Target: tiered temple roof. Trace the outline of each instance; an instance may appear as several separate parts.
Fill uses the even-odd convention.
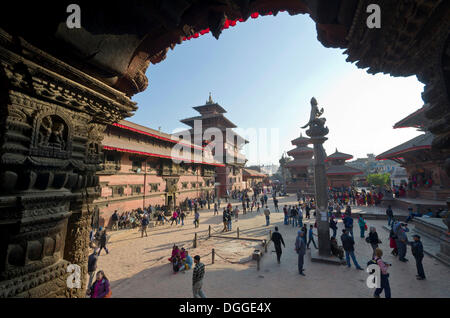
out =
[[[335,153],[329,155],[325,161],[330,163],[326,171],[326,175],[330,176],[331,175],[356,175],[363,174],[363,171],[345,165],[345,161],[353,158],[352,155],[340,152],[336,149]]]
[[[301,133],[299,137],[291,141],[292,145],[296,145],[296,148],[292,149],[287,152],[288,155],[294,157],[294,159],[286,164],[286,167],[309,167],[312,163],[312,158],[314,154],[314,150],[312,148],[305,146],[311,143],[311,138],[303,137]]]

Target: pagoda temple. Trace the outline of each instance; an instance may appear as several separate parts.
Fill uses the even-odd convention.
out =
[[[392,160],[398,163],[405,168],[408,178],[408,182],[406,188],[406,198],[398,198],[427,208],[440,207],[445,208],[446,204],[445,200],[450,196],[450,178],[445,172],[445,158],[449,158],[449,152],[445,153],[433,149],[432,144],[435,137],[427,128],[429,123],[425,116],[425,112],[430,108],[426,103],[425,105],[395,124],[393,129],[412,127],[424,132],[424,133],[391,149],[384,152],[376,157],[377,160]],[[415,201],[407,200],[409,199],[416,199]]]
[[[295,193],[300,190],[304,193],[314,194],[313,162],[314,150],[307,146],[312,141],[307,137],[303,137],[301,133],[299,137],[291,141],[292,145],[297,147],[287,152],[288,155],[294,158],[293,160],[288,162],[285,167],[288,169],[291,175],[291,181],[287,182],[286,187],[286,191],[289,193]]]
[[[204,105],[193,107],[200,115],[180,120],[183,123],[191,127],[189,131],[192,137],[192,141],[194,144],[197,140],[201,140],[203,146],[207,145],[215,140],[219,143],[213,150],[213,154],[215,159],[225,164],[223,167],[217,167],[216,172],[216,195],[220,197],[225,197],[230,195],[231,191],[236,190],[245,190],[245,183],[243,179],[243,168],[247,160],[244,155],[240,152],[244,144],[249,142],[231,129],[238,127],[223,115],[227,111],[220,105],[213,101],[210,92],[209,98]],[[213,134],[211,137],[205,136],[205,131],[209,128],[213,128],[217,129],[221,132],[222,143],[218,137]],[[201,121],[201,135],[200,137],[194,127],[196,121]],[[216,154],[218,147],[222,148],[223,157],[218,158]]]
[[[352,180],[355,175],[363,174],[363,171],[349,166],[345,164],[345,161],[352,159],[354,157],[352,155],[340,152],[336,149],[335,153],[329,155],[325,161],[329,164],[326,170],[326,174],[328,182],[328,186],[331,188],[350,187],[352,183]]]

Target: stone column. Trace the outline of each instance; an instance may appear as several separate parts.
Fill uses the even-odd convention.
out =
[[[327,208],[328,204],[327,181],[325,167],[325,162],[326,154],[322,144],[327,140],[326,136],[329,132],[328,128],[324,126],[326,119],[324,118],[319,118],[323,113],[323,108],[319,111],[315,98],[313,97],[311,101],[311,117],[308,124],[309,128],[306,132],[314,146],[314,169],[315,191],[316,213],[316,217],[318,232],[319,255],[323,257],[327,257],[331,255],[328,212]]]
[[[326,133],[322,136],[312,136],[308,134],[309,130],[306,133],[311,136],[311,140],[314,146],[314,169],[315,191],[316,213],[316,217],[318,233],[318,237],[319,255],[324,256],[328,256],[331,254],[330,245],[329,222],[327,206],[328,206],[328,202],[327,181],[325,167],[325,161],[326,155],[322,144],[328,139],[323,136],[329,131],[326,128]]]

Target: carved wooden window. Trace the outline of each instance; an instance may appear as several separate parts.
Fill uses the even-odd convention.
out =
[[[159,187],[159,183],[150,183],[149,186],[150,186],[150,190],[148,191],[153,192],[158,192]]]

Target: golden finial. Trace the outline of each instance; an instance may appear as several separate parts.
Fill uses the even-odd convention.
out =
[[[211,92],[209,92],[209,98],[207,102],[205,103],[208,104],[213,104],[214,103],[212,99]]]

